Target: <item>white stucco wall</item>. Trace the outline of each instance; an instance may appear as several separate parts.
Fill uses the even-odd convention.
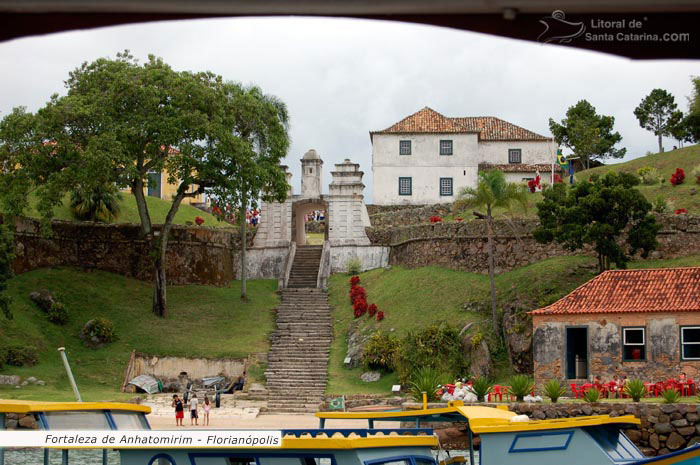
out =
[[[374,134],[373,139],[373,173],[374,203],[380,205],[407,204],[428,204],[450,202],[454,200],[461,187],[467,186],[472,187],[476,186],[479,163],[508,164],[508,149],[518,149],[522,151],[521,164],[536,164],[551,163],[556,157],[557,144],[553,141],[513,141],[479,142],[476,134]],[[453,196],[440,196],[440,178],[453,178]],[[412,195],[399,195],[399,177],[410,177],[412,181]],[[447,156],[439,154],[439,140],[453,140],[453,155]],[[523,178],[534,177],[534,173],[505,173],[508,181],[521,182]],[[411,155],[399,155],[399,143],[403,140],[411,140]],[[549,182],[549,173],[541,173],[543,180]]]

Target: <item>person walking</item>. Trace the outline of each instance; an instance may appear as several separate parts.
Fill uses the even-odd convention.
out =
[[[198,425],[198,400],[196,394],[193,393],[190,401],[189,408],[191,416],[191,425]]]
[[[175,409],[176,426],[183,426],[182,422],[184,417],[184,405],[182,401],[176,393],[173,397],[172,405]]]
[[[203,414],[204,412],[203,421],[203,426],[208,426],[209,424],[209,418],[211,406],[209,397],[205,394],[203,406]]]

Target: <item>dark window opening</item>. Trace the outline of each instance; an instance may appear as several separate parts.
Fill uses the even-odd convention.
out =
[[[588,329],[586,328],[572,327],[574,328],[566,328],[566,375],[568,379],[588,379]]]
[[[514,164],[519,164],[522,162],[521,149],[509,149],[508,154],[509,163]]]
[[[689,326],[685,327],[681,327],[681,358],[684,360],[700,360],[700,326]]]
[[[402,155],[411,155],[411,141],[409,140],[401,140],[399,143],[399,154]]]
[[[451,140],[440,140],[440,155],[453,155],[453,141]]]
[[[646,359],[646,355],[645,346],[646,342],[645,335],[645,327],[635,327],[631,328],[622,328],[623,350],[623,360],[627,361],[644,360]]]
[[[412,178],[410,177],[399,177],[399,195],[412,195]]]
[[[452,196],[453,194],[453,179],[451,178],[440,178],[440,184],[439,186],[440,196]]]

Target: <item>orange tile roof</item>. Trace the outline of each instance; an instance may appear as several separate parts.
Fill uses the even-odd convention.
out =
[[[370,132],[370,138],[375,134],[426,133],[477,133],[481,141],[535,140],[540,141],[546,141],[551,139],[495,117],[447,117],[428,107],[424,108],[383,130]]]
[[[700,267],[626,270],[614,270],[606,271],[582,285],[563,298],[548,306],[530,312],[531,315],[538,315],[649,312],[698,312],[700,317]]]
[[[478,171],[483,171],[494,170],[494,169],[505,172],[518,172],[533,173],[539,170],[541,174],[546,174],[551,173],[552,168],[552,164],[502,164],[480,163],[478,166]],[[553,166],[555,173],[559,173],[563,171],[562,169],[558,164],[554,164]]]

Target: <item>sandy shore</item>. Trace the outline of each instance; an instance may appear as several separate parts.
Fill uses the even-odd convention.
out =
[[[248,418],[232,416],[224,417],[217,417],[213,412],[210,416],[210,423],[208,427],[200,425],[203,419],[199,418],[200,426],[191,426],[189,417],[183,420],[184,427],[176,427],[174,417],[156,416],[148,416],[152,428],[157,430],[182,428],[187,429],[199,429],[203,428],[220,429],[283,429],[306,428],[319,428],[319,419],[312,414],[304,415],[260,415],[254,418]],[[332,428],[366,428],[368,422],[359,420],[328,420],[326,426]],[[394,428],[399,426],[397,422],[376,422],[374,428]]]

